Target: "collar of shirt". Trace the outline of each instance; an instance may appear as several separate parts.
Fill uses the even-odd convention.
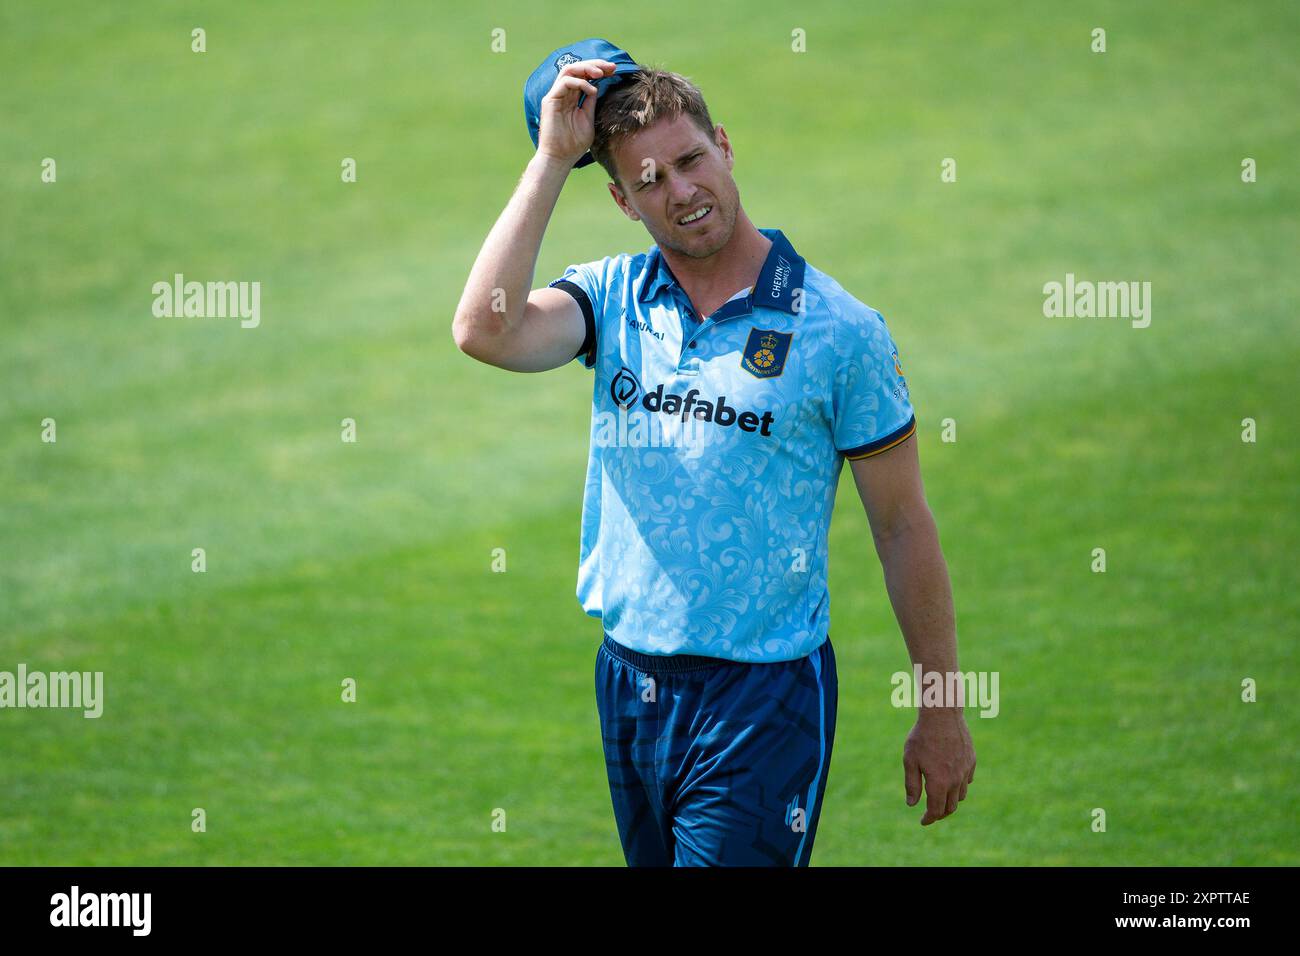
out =
[[[792,314],[799,313],[794,290],[803,288],[805,261],[795,250],[780,229],[759,228],[759,232],[771,240],[772,244],[757,281],[752,289],[744,290],[746,313],[756,306],[781,309]],[[665,290],[675,288],[680,291],[683,299],[687,297],[676,281],[656,245],[649,252],[638,299],[642,303],[650,301]],[[728,305],[740,297],[739,293],[728,301]]]

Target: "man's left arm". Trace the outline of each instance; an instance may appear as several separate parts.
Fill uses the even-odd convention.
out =
[[[923,674],[936,670],[945,675],[958,670],[954,613],[951,586],[934,519],[924,496],[915,433],[883,453],[851,461],[855,482],[867,514],[891,602],[913,664],[921,664]],[[923,781],[928,803],[920,824],[927,825],[954,813],[974,778],[976,758],[970,734],[961,707],[923,707],[918,700],[918,718],[904,745],[905,790],[909,807],[919,802]]]

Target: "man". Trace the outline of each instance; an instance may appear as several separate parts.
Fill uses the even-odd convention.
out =
[[[912,407],[892,340],[881,316],[802,259],[779,229],[757,229],[741,207],[727,132],[712,121],[699,91],[677,74],[641,67],[606,41],[585,41],[549,60],[554,82],[537,104],[536,154],[478,255],[457,310],[453,330],[458,348],[480,361],[513,371],[541,371],[577,359],[594,372],[592,443],[583,510],[578,595],[587,613],[602,619],[605,635],[596,660],[597,699],[616,821],[628,865],[807,865],[819,818],[835,729],[837,682],[829,631],[826,539],[842,462],[847,458],[868,517],[890,597],[913,663],[928,671],[957,671],[955,628],[949,579],[920,478]],[[529,290],[543,233],[570,169],[588,163],[587,149],[610,175],[609,192],[621,212],[644,225],[657,244],[646,253],[571,266],[545,288]],[[907,804],[928,793],[923,826],[953,813],[973,780],[975,756],[961,708],[923,707],[903,749]]]

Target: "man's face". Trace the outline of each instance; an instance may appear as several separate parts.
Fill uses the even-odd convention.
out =
[[[673,120],[664,120],[625,139],[615,153],[615,163],[624,191],[612,183],[608,186],[617,204],[633,221],[642,221],[657,245],[693,258],[708,258],[728,243],[734,231],[739,207],[739,195],[732,173],[734,157],[722,125],[716,126],[712,140],[688,117],[682,114]],[[707,206],[710,211],[700,220],[682,225],[678,220]]]

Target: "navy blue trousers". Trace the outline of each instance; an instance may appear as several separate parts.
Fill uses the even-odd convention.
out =
[[[690,655],[653,656],[634,652],[606,636],[596,656],[595,684],[610,790],[619,834],[628,866],[807,866],[813,845],[831,756],[837,706],[837,679],[834,654],[829,639],[806,657],[786,662],[751,664]]]

